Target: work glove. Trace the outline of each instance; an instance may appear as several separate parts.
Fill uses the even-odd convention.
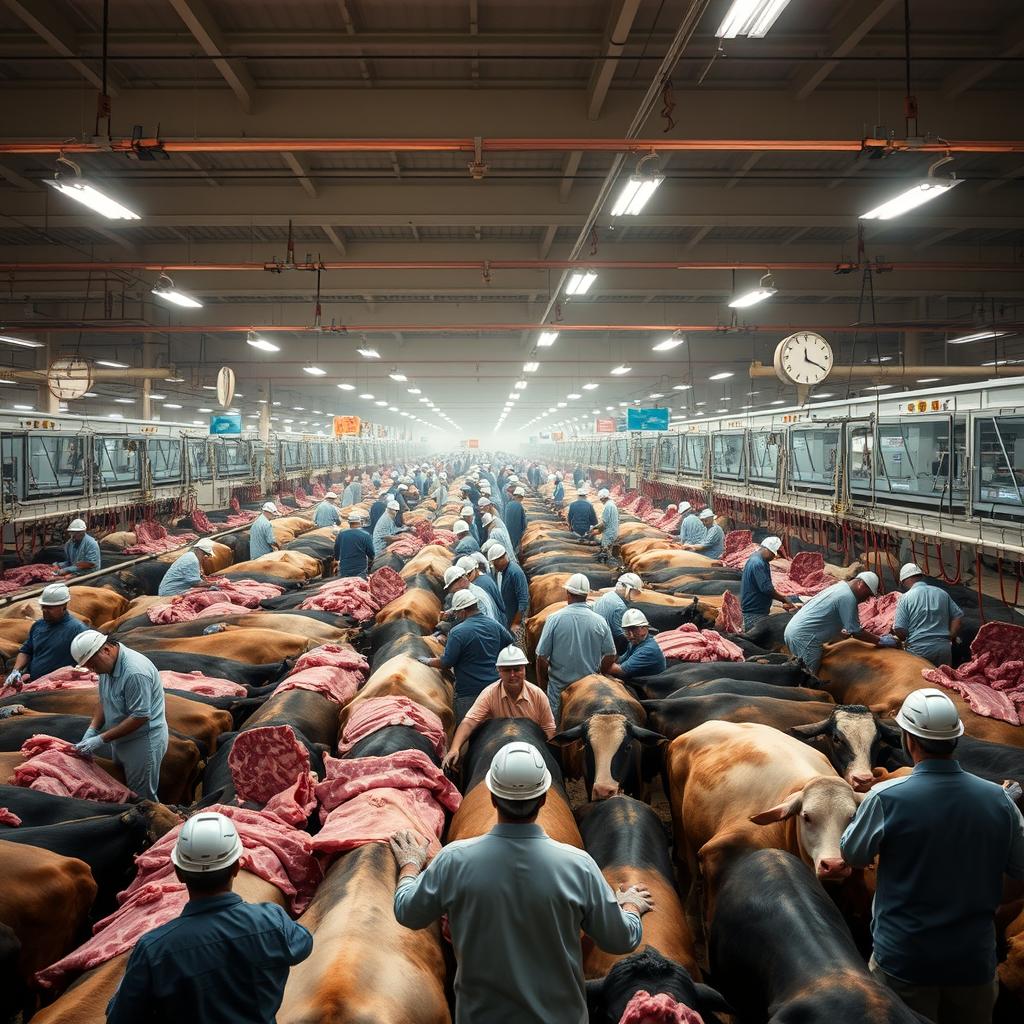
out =
[[[102,737],[91,728],[75,746],[75,750],[83,757],[91,759],[103,744]]]
[[[626,889],[620,888],[616,891],[615,896],[620,906],[630,904],[638,908],[641,917],[654,908],[653,899],[649,890],[643,886],[633,885]]]
[[[210,635],[222,632],[226,629],[226,625],[223,623],[216,623],[204,628],[203,635]]]
[[[1020,784],[1013,780],[1006,780],[1001,784],[1004,790],[1012,801],[1017,802],[1024,793]]]
[[[419,656],[417,659],[419,663],[429,667],[433,659],[427,656]]]
[[[16,689],[16,690],[21,688],[22,678],[22,672],[18,669],[13,669],[7,676],[5,680],[5,685]]]
[[[879,638],[879,646],[890,648],[894,648],[899,646],[899,640],[894,636],[890,634],[889,635],[885,635]]]
[[[408,865],[416,866],[417,870],[422,870],[426,863],[429,846],[427,841],[421,841],[418,835],[411,830],[405,829],[397,832],[391,836],[389,841],[393,855],[400,869]]]

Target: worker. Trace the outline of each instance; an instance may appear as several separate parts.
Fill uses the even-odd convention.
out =
[[[896,608],[892,632],[910,653],[927,659],[937,666],[952,664],[951,645],[961,630],[964,613],[946,591],[926,582],[923,571],[916,564],[908,563],[901,567],[899,579],[906,592],[900,596]]]
[[[717,560],[721,557],[724,550],[725,541],[723,529],[715,523],[715,514],[710,508],[706,508],[700,512],[700,523],[705,532],[701,540],[693,543],[684,543],[682,546],[684,550],[691,550],[701,554],[708,558]]]
[[[952,699],[940,689],[924,688],[909,693],[896,717],[904,749],[915,765],[911,774],[876,785],[864,798],[839,843],[842,856],[851,867],[867,867],[878,857],[872,913],[873,953],[868,967],[874,976],[898,994],[911,1009],[940,1024],[989,1024],[999,987],[995,974],[997,955],[994,916],[1004,897],[1004,874],[1019,882],[1024,879],[1024,819],[1005,788],[964,771],[955,759],[956,746],[964,728]]]
[[[493,544],[489,550],[487,556],[496,574],[496,583],[500,593],[505,615],[504,621],[507,628],[515,634],[519,635],[523,629],[529,606],[529,587],[525,573],[519,564],[511,559],[507,550],[500,544]]]
[[[563,481],[560,475],[549,475],[548,482],[553,484],[552,500],[556,507],[560,510],[564,501],[565,493]]]
[[[597,518],[593,506],[586,497],[588,491],[584,488],[578,488],[577,497],[569,506],[567,512],[567,522],[570,529],[581,539],[589,536],[593,527],[597,525]]]
[[[426,478],[423,471],[429,467],[417,465],[412,476],[412,481],[415,488],[420,495],[424,495],[424,486]]]
[[[438,475],[437,484],[430,494],[430,497],[435,501],[436,507],[439,510],[447,503],[449,493],[447,473],[442,472]]]
[[[586,479],[586,475],[583,470],[580,464],[577,464],[573,471],[573,483],[578,489]]]
[[[69,539],[65,545],[65,560],[54,563],[55,575],[67,577],[95,571],[102,567],[99,544],[87,531],[86,523],[81,518],[75,518],[68,526]]]
[[[370,507],[368,519],[368,528],[371,533],[375,529],[376,524],[386,511],[388,502],[391,499],[388,491],[383,490],[373,502]]]
[[[453,525],[453,532],[456,538],[454,553],[457,556],[469,555],[480,550],[478,542],[472,535],[470,525],[463,519],[458,519]]]
[[[443,588],[446,600],[453,600],[455,595],[462,590],[467,589],[477,597],[482,614],[498,623],[503,620],[503,615],[499,615],[496,604],[487,592],[475,583],[471,582],[465,570],[457,564],[446,568],[443,577]],[[450,608],[442,618],[450,618],[454,617]]]
[[[161,761],[168,747],[168,730],[165,714],[164,693],[158,670],[147,657],[88,628],[72,639],[71,652],[75,664],[98,673],[99,705],[76,748],[83,756],[92,757],[104,743],[112,746],[114,762],[123,768],[126,786],[142,799],[156,801]]]
[[[550,740],[557,730],[545,691],[526,681],[526,666],[530,663],[524,652],[516,645],[504,647],[499,653],[495,664],[500,679],[482,690],[455,732],[448,752],[442,762],[442,768],[447,771],[457,768],[464,748],[474,731],[487,720],[499,718],[519,718],[533,720]]]
[[[190,550],[184,553],[175,560],[161,579],[158,590],[158,596],[172,596],[180,594],[208,582],[205,577],[211,574],[215,568],[212,558],[214,551],[213,541],[207,538],[200,538]]]
[[[601,550],[596,559],[600,562],[607,562],[610,558],[613,546],[617,543],[619,532],[619,512],[617,506],[610,496],[610,491],[606,488],[601,488],[598,492],[598,498],[601,503],[602,508],[600,521],[591,529],[591,533],[597,537]]]
[[[516,561],[511,540],[502,520],[492,513],[488,512],[483,515],[483,524],[486,531],[488,540],[492,540],[504,547],[511,561]]]
[[[254,559],[280,549],[280,545],[277,541],[270,521],[277,515],[277,508],[274,502],[269,501],[263,504],[260,516],[251,525],[249,535],[250,558]]]
[[[486,615],[481,611],[478,588],[467,586],[455,593],[451,608],[457,623],[448,634],[442,657],[419,657],[420,662],[433,668],[451,669],[455,679],[454,706],[456,726],[460,723],[483,689],[493,682],[497,656],[502,648],[515,643],[511,633],[495,619]]]
[[[218,812],[202,811],[184,821],[170,856],[176,876],[188,889],[188,900],[178,917],[141,935],[134,945],[121,981],[107,1008],[107,1024],[135,1024],[142,1021],[175,1024],[183,1020],[198,1023],[227,1020],[268,1024],[276,1020],[290,968],[306,959],[313,949],[312,935],[276,903],[248,903],[232,890],[244,850],[233,820]]]
[[[622,653],[625,649],[627,641],[621,625],[621,620],[629,602],[639,596],[642,591],[642,581],[635,573],[625,573],[616,580],[615,587],[602,595],[592,606],[593,610],[608,623],[618,653]]]
[[[338,510],[338,501],[337,494],[333,491],[328,491],[316,509],[314,515],[314,527],[340,526],[340,516]]]
[[[586,604],[591,587],[588,579],[582,572],[569,576],[565,585],[567,606],[547,617],[537,647],[537,679],[540,686],[546,689],[555,721],[559,721],[562,691],[568,686],[587,675],[607,672],[615,658],[615,646],[608,623]]]
[[[337,577],[342,578],[360,577],[366,579],[369,572],[369,567],[375,557],[373,540],[368,530],[363,527],[365,516],[361,509],[354,508],[347,514],[348,529],[339,531],[336,537],[334,547],[334,557],[337,563]]]
[[[527,520],[522,500],[525,496],[525,488],[517,482],[511,489],[510,497],[505,509],[504,523],[513,546],[512,550],[514,555],[518,556],[520,544],[527,525]]]
[[[794,656],[802,660],[809,672],[816,673],[821,663],[824,643],[846,636],[877,645],[880,638],[860,626],[858,605],[878,593],[879,579],[875,573],[867,571],[858,574],[853,580],[837,583],[818,594],[802,605],[786,626],[784,635],[785,645]]]
[[[363,493],[362,482],[358,476],[354,475],[346,478],[346,483],[341,500],[342,507],[348,507],[362,502]]]
[[[5,685],[19,691],[27,681],[38,679],[60,668],[73,665],[74,660],[71,654],[71,643],[74,637],[86,630],[86,625],[69,613],[70,591],[64,583],[54,583],[45,587],[39,599],[42,617],[31,624],[27,638],[20,648],[11,671],[5,679]]]
[[[783,541],[777,536],[767,536],[761,542],[756,551],[751,554],[744,565],[741,581],[740,602],[743,619],[743,630],[747,631],[769,614],[773,600],[779,600],[788,613],[796,610],[796,606],[787,595],[783,595],[775,589],[770,570],[770,563],[777,557]]]
[[[480,552],[476,552],[471,555],[466,555],[458,558],[454,564],[465,571],[468,582],[483,590],[490,598],[494,605],[500,622],[504,622],[504,607],[499,589],[495,580],[488,571],[489,563],[486,557]]]
[[[397,517],[401,509],[400,503],[393,498],[388,501],[385,512],[378,520],[372,534],[372,539],[375,557],[383,554],[387,547],[398,539],[401,534],[408,532],[408,528],[402,528],[397,525]]]
[[[689,502],[684,501],[679,504],[678,512],[683,516],[680,525],[679,540],[682,545],[690,545],[702,542],[707,531]]]
[[[609,953],[626,954],[638,946],[642,937],[641,916],[654,906],[650,891],[636,884],[613,891],[588,853],[550,839],[536,820],[553,777],[541,751],[526,742],[511,742],[496,752],[485,780],[498,821],[486,835],[445,845],[424,871],[429,844],[407,829],[391,836],[391,846],[400,870],[394,898],[394,917],[408,928],[424,928],[446,913],[457,967],[455,983],[455,1024],[570,1024],[587,1021],[586,991],[582,966],[581,930]]]
[[[478,544],[482,543],[483,537],[477,523],[475,509],[470,504],[466,503],[460,509],[460,519],[469,526],[469,533]]]
[[[641,677],[655,675],[666,670],[666,658],[660,647],[650,633],[649,621],[641,610],[629,607],[623,615],[621,622],[628,643],[624,652],[608,670],[608,674],[628,681]]]

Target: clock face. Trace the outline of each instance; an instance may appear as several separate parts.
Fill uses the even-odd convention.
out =
[[[833,352],[827,340],[819,334],[809,331],[796,333],[782,340],[777,347],[774,360],[775,368],[780,379],[789,383],[801,385],[816,385],[822,383],[827,377],[833,367]]]

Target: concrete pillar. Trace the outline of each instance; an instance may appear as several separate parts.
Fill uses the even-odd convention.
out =
[[[39,383],[38,388],[36,407],[40,413],[55,414],[59,413],[59,399],[53,395],[44,379]],[[54,355],[53,341],[48,331],[44,336],[45,344],[43,348],[36,349],[36,367],[45,373]]]
[[[141,399],[141,418],[146,421],[151,421],[153,417],[152,412],[152,381],[149,377],[142,380]],[[150,368],[155,365],[153,360],[154,346],[152,335],[147,333],[143,337],[143,368]]]
[[[259,438],[264,442],[269,442],[271,406],[269,396],[267,401],[260,406],[258,426]]]

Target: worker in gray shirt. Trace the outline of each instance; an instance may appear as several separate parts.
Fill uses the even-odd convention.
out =
[[[485,780],[499,822],[484,836],[452,842],[441,850],[424,871],[429,845],[409,829],[396,833],[390,841],[400,872],[394,899],[395,919],[408,928],[423,928],[447,913],[456,962],[456,1024],[587,1024],[588,1018],[582,962],[581,929],[604,951],[622,955],[636,949],[642,938],[641,916],[654,906],[649,890],[637,884],[614,893],[589,853],[551,839],[536,821],[551,783],[551,774],[540,751],[528,742],[507,743],[495,754]]]
[[[901,567],[899,578],[906,590],[897,603],[892,631],[908,652],[927,659],[937,666],[952,664],[951,643],[960,631],[964,613],[947,592],[926,582],[923,572],[917,564],[909,563]]]

